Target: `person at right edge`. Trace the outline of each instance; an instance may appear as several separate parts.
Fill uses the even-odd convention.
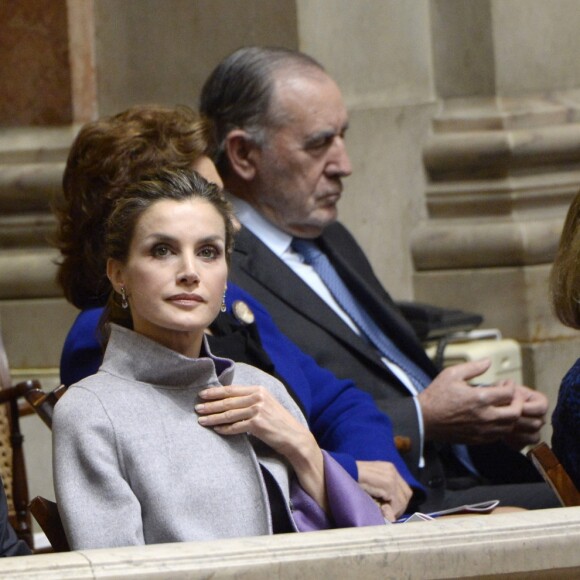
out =
[[[579,192],[572,202],[566,218],[559,246],[551,273],[551,285],[552,301],[555,312],[562,323],[572,328],[580,329],[580,305],[579,301],[580,273],[580,194]],[[557,404],[552,417],[553,430],[552,449],[576,485],[580,488],[580,359],[578,359],[564,377],[559,390]]]

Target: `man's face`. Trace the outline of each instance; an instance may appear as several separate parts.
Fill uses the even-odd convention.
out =
[[[348,125],[348,117],[339,88],[331,78],[321,72],[314,75],[292,76],[276,80],[271,107],[276,115],[282,115],[282,125],[267,128],[266,142],[260,149],[256,157],[256,174],[252,183],[250,201],[266,218],[291,235],[308,238],[318,237],[325,227],[337,219],[337,205],[342,193],[342,178],[351,174],[351,165],[345,146],[344,138]]]

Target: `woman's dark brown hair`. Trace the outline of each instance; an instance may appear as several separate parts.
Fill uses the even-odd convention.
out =
[[[556,314],[563,324],[573,328],[580,329],[580,205],[580,191],[573,200],[568,212],[563,229],[557,254],[552,268],[550,281],[553,306]]]
[[[188,170],[201,155],[211,155],[210,140],[211,131],[208,125],[197,113],[186,107],[168,108],[151,105],[133,107],[117,115],[101,119],[84,125],[72,145],[63,177],[63,202],[53,208],[59,222],[55,241],[62,255],[57,277],[67,299],[80,309],[105,305],[111,288],[106,275],[106,263],[104,247],[105,224],[115,202],[129,185],[162,167]]]

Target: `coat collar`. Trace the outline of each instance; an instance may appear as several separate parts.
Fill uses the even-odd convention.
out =
[[[137,381],[167,388],[200,387],[211,385],[228,385],[232,383],[234,371],[234,361],[212,355],[204,336],[200,358],[190,358],[180,354],[140,334],[115,324],[111,324],[111,332],[101,369],[114,375],[124,377],[130,377]],[[140,356],[133,356],[126,354],[138,352]]]

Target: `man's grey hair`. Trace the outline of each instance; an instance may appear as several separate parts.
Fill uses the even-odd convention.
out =
[[[229,163],[225,154],[225,141],[229,132],[236,128],[245,130],[257,145],[265,145],[267,128],[283,125],[285,119],[282,113],[271,109],[274,83],[280,72],[305,72],[314,70],[319,73],[325,71],[324,67],[313,58],[301,52],[279,47],[246,47],[236,51],[224,59],[214,70],[206,81],[202,89],[200,101],[200,112],[213,122],[217,147],[214,160],[219,171],[223,174],[229,172]]]

